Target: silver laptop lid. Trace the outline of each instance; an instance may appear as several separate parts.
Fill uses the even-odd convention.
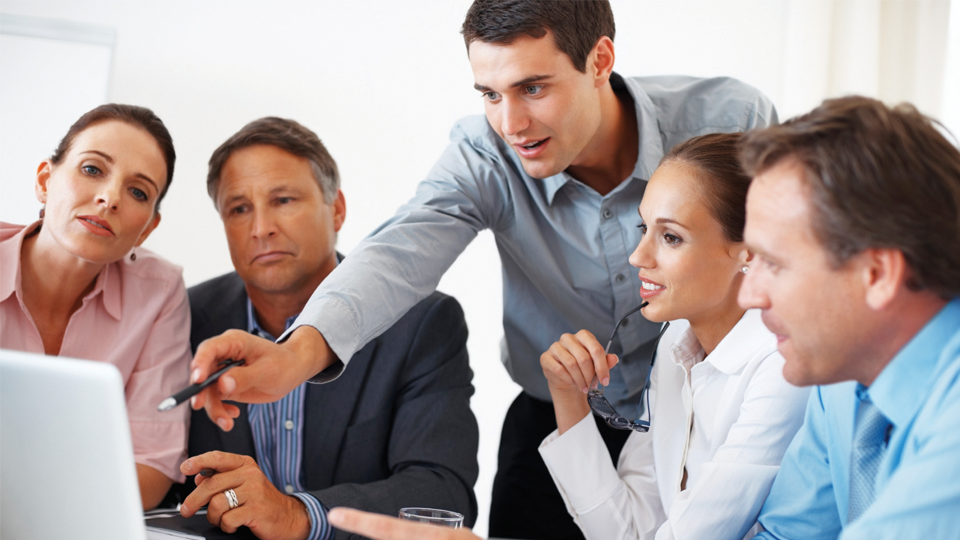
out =
[[[14,540],[60,540],[64,539],[141,540],[146,537],[121,376],[115,367],[107,363],[44,356],[0,349],[0,506],[0,538]]]

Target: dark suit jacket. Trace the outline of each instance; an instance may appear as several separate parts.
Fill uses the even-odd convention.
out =
[[[478,427],[469,403],[473,390],[466,346],[467,330],[462,310],[455,298],[436,292],[412,308],[399,322],[357,352],[337,380],[324,384],[308,384],[305,398],[302,470],[305,488],[329,508],[344,506],[396,516],[402,507],[417,506],[450,509],[464,514],[467,525],[475,523],[477,507],[472,487],[477,479]],[[230,329],[247,330],[247,297],[243,281],[234,271],[188,289],[192,316],[191,345],[194,352],[201,341]],[[231,432],[222,432],[201,410],[192,412],[189,446],[190,456],[217,450],[257,457],[245,404],[237,404],[242,412]],[[183,498],[195,484],[190,477],[179,493]],[[358,538],[337,530],[337,539]]]

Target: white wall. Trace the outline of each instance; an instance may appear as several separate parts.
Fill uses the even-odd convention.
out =
[[[456,118],[483,112],[458,31],[470,0],[253,1],[3,1],[3,13],[59,18],[115,27],[117,32],[108,100],[149,106],[164,120],[173,134],[179,157],[173,186],[163,205],[163,221],[146,246],[183,266],[188,286],[232,269],[220,223],[205,192],[206,161],[214,148],[248,121],[267,114],[295,118],[318,133],[340,166],[349,215],[339,240],[339,249],[345,253],[409,196],[446,144],[448,130]],[[617,70],[626,75],[674,73],[735,76],[757,86],[781,106],[781,118],[799,113],[825,97],[830,89],[822,84],[804,92],[805,74],[827,68],[793,53],[800,48],[823,48],[822,36],[795,27],[796,0],[613,0],[617,24]],[[441,282],[440,289],[457,297],[465,308],[471,333],[469,346],[477,391],[473,404],[481,425],[481,477],[476,489],[482,513],[475,530],[484,534],[501,419],[518,389],[499,365],[501,294],[498,256],[491,236],[485,233],[470,247]],[[29,184],[36,165],[14,169],[0,162],[3,174]],[[57,142],[51,139],[33,156],[38,164]],[[65,96],[71,93],[71,81],[65,80],[60,90]],[[22,202],[34,216],[38,205],[31,200]],[[48,120],[37,110],[37,122]]]

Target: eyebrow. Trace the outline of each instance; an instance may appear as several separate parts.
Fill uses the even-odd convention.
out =
[[[674,224],[679,226],[685,229],[690,229],[682,223],[671,218],[656,218],[655,223],[658,224]],[[643,217],[638,208],[638,214],[642,220],[646,221]]]
[[[110,164],[114,164],[114,159],[110,155],[98,150],[87,150],[79,153],[81,155],[87,153],[91,153],[100,156],[104,159]],[[153,185],[154,188],[159,194],[160,190],[158,183],[149,177],[143,174],[138,172],[134,176],[142,179],[148,182]]]
[[[111,156],[103,152],[96,150],[86,150],[79,153],[81,154],[88,153],[92,153],[100,156],[104,158],[108,163],[113,164],[114,160]]]
[[[688,228],[683,224],[673,219],[669,218],[657,218],[655,222],[658,224],[674,224],[684,228]]]
[[[530,84],[535,82],[539,82],[553,77],[553,75],[534,75],[511,84],[509,88],[515,88]],[[482,92],[491,91],[491,88],[479,84],[475,84],[474,87],[477,90]]]
[[[301,192],[297,188],[286,185],[282,185],[271,188],[268,192],[270,195],[274,195],[278,193],[285,192],[290,192],[294,194],[298,194]],[[246,195],[242,194],[238,194],[231,197],[223,202],[223,206],[227,206],[239,200],[246,199]]]
[[[745,241],[744,244],[746,248],[756,256],[764,258],[773,263],[778,265],[783,266],[783,262],[780,258],[770,254],[770,253],[763,249],[753,244],[751,244]]]

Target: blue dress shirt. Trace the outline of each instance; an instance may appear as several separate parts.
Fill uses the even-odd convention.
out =
[[[493,230],[502,264],[504,337],[501,358],[514,381],[533,397],[550,402],[548,387],[539,362],[540,355],[563,334],[586,329],[598,336],[608,336],[618,318],[639,304],[640,280],[627,259],[640,241],[637,210],[647,182],[667,149],[691,137],[714,132],[736,132],[777,123],[776,113],[770,100],[753,87],[729,78],[702,79],[679,76],[623,78],[615,73],[610,82],[622,99],[632,99],[638,125],[639,153],[633,172],[605,197],[565,172],[541,180],[527,176],[515,151],[496,134],[484,116],[467,117],[454,125],[451,142],[412,199],[352,251],[349,257],[323,281],[295,323],[317,327],[339,358],[347,364],[353,354],[399,319],[408,309],[434,291],[443,274],[482,229]],[[661,327],[637,314],[626,320],[611,351],[622,357],[604,394],[616,406],[635,405],[645,379],[653,339]],[[318,381],[330,379],[326,371]]]
[[[859,383],[849,382],[815,388],[808,404],[804,424],[789,448],[758,520],[765,529],[756,539],[797,539],[888,540],[912,538],[935,539],[960,538],[960,298],[952,300],[897,354],[868,389],[860,388],[893,425],[888,446],[877,470],[874,501],[856,521],[847,524],[851,449]]]
[[[311,527],[307,540],[330,540],[333,536],[334,529],[327,521],[327,508],[311,494],[305,492],[302,481],[302,451],[305,382],[276,402],[263,404],[249,404],[248,416],[256,450],[258,465],[268,480],[280,491],[296,497],[304,503],[310,517]],[[248,328],[250,332],[271,341],[276,340],[258,324],[252,303],[248,297],[247,302]],[[287,329],[294,323],[296,316],[286,320]]]

